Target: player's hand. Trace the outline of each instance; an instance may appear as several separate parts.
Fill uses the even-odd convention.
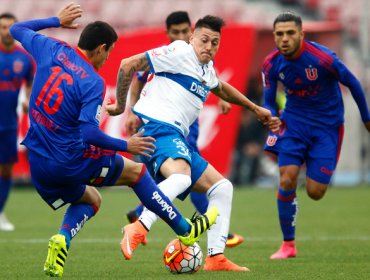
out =
[[[127,133],[131,136],[137,132],[137,130],[140,125],[140,121],[136,115],[131,111],[129,111],[127,119],[125,124]]]
[[[66,5],[58,14],[58,17],[60,22],[60,26],[64,28],[72,29],[76,29],[79,25],[80,24],[74,23],[73,22],[74,20],[82,16],[82,10],[79,4],[76,4],[72,2]]]
[[[125,108],[120,108],[117,102],[113,102],[112,100],[108,98],[106,102],[105,108],[107,113],[111,116],[114,116],[122,114],[124,112]]]
[[[267,109],[257,105],[255,105],[255,107],[253,111],[257,116],[258,120],[262,122],[264,125],[268,125],[270,122],[272,117],[271,114],[270,110]]]
[[[143,137],[142,136],[145,130],[141,130],[141,131],[135,134],[127,140],[127,151],[132,154],[135,155],[141,155],[150,158],[156,147],[154,144],[155,140],[154,138],[149,136]]]
[[[279,117],[271,117],[271,119],[268,125],[269,125],[270,130],[274,133],[278,132],[280,128],[282,122],[281,121]]]
[[[369,133],[370,131],[370,121],[368,121],[364,123],[366,128]]]
[[[222,99],[219,99],[218,103],[219,113],[224,114],[226,114],[230,112],[231,108],[231,104],[226,101]]]

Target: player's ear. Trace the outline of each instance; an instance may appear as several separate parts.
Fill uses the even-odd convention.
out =
[[[105,51],[106,53],[107,49],[107,45],[105,43],[98,46],[98,53],[101,53]]]

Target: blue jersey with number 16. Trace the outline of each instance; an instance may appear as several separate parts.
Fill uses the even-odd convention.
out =
[[[89,145],[83,142],[81,135],[80,122],[86,122],[99,127],[100,114],[105,91],[105,85],[104,81],[82,53],[63,42],[45,36],[27,28],[18,39],[24,47],[35,59],[37,66],[37,71],[34,81],[29,110],[30,128],[23,143],[30,150],[44,157],[55,160],[61,163],[68,163],[71,168],[78,165],[83,158],[90,157],[87,153]],[[57,17],[51,19],[56,27],[60,25]],[[49,20],[46,27],[52,27]]]

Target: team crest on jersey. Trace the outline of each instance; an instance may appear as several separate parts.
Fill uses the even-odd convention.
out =
[[[101,116],[101,111],[102,107],[100,104],[97,109],[95,118],[100,122]]]
[[[313,81],[317,79],[318,77],[318,75],[317,68],[306,68],[305,70],[307,78],[311,81]]]
[[[276,144],[278,137],[275,135],[270,135],[267,137],[266,144],[268,146],[274,146]]]
[[[13,70],[15,73],[19,73],[22,72],[24,65],[22,61],[16,60],[15,62],[14,60],[13,66]]]

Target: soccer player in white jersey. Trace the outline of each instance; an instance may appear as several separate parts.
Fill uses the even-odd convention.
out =
[[[207,193],[209,200],[209,207],[217,206],[219,210],[219,215],[216,222],[208,232],[208,255],[205,262],[204,270],[243,271],[249,270],[230,261],[224,255],[225,244],[229,228],[232,203],[233,187],[230,181],[226,179],[210,164],[190,148],[185,138],[189,132],[189,127],[199,115],[200,110],[210,91],[228,102],[242,106],[255,113],[262,122],[269,125],[272,130],[276,129],[275,124],[271,120],[271,112],[255,104],[228,83],[217,79],[212,60],[220,47],[221,32],[224,22],[221,18],[209,15],[197,21],[194,32],[190,39],[190,45],[183,41],[176,41],[167,46],[157,48],[122,60],[117,78],[116,103],[107,102],[106,109],[110,115],[117,115],[123,113],[125,105],[124,101],[135,71],[150,71],[151,73],[138,101],[132,110],[140,117],[143,124],[144,135],[150,135],[156,139],[156,148],[150,160],[142,159],[156,179],[165,178],[159,185],[160,189],[171,199],[188,195],[190,185],[195,182],[192,190]],[[145,237],[151,226],[157,219],[156,215],[145,209],[138,221],[124,227],[124,234],[121,247],[125,259],[131,259],[132,253]]]

